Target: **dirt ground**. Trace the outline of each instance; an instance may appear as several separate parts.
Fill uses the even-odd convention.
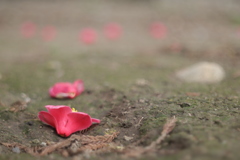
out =
[[[102,0],[80,1],[55,1],[1,0],[0,5],[0,131],[0,159],[81,159],[167,159],[171,160],[178,159],[188,160],[193,159],[205,160],[216,159],[239,159],[240,135],[240,66],[239,62],[240,54],[240,2],[236,0],[204,0],[200,1],[186,0],[182,1],[174,0],[128,0],[118,1]],[[55,133],[54,129],[42,123],[37,117],[39,111],[46,110],[44,105],[68,105],[101,120],[101,123],[85,131],[75,133],[69,138],[63,138]],[[214,84],[184,83],[175,77],[175,72],[179,69],[201,61],[207,61],[219,63],[226,72],[226,77],[222,82]],[[78,78],[84,81],[85,91],[79,96],[72,100],[61,100],[51,99],[48,94],[48,88],[57,82],[72,82]],[[119,40],[111,41],[105,38],[102,31],[104,26],[111,22],[115,22],[121,25],[123,29],[123,35]],[[80,30],[87,27],[93,27],[98,33],[98,38],[96,43],[92,45],[86,45],[78,41],[78,34]],[[157,21],[164,23],[168,29],[168,35],[163,39],[154,39],[149,34],[149,25]],[[37,31],[35,36],[27,39],[21,36],[20,28],[23,23],[30,21],[37,25]],[[56,26],[57,38],[50,42],[46,42],[41,39],[40,32],[43,27],[49,25]],[[51,146],[65,142],[62,146],[43,156],[34,155],[43,143]],[[89,149],[84,149],[76,153],[68,152],[76,142]],[[158,142],[172,117],[176,120],[162,140]],[[91,140],[83,144],[84,139],[97,139],[96,143]],[[15,152],[16,147],[21,150],[19,154]],[[77,135],[81,140],[73,138]]]

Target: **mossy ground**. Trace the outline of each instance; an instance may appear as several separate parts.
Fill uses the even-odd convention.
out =
[[[205,7],[207,11],[197,10],[193,17],[187,15],[186,9],[188,6],[172,4],[164,1],[160,4],[152,1],[146,2],[125,1],[118,4],[106,1],[96,2],[81,2],[72,1],[67,4],[63,2],[56,2],[56,6],[49,2],[36,2],[24,1],[23,3],[2,1],[0,7],[1,18],[0,57],[0,103],[0,142],[6,142],[10,143],[17,142],[30,146],[40,142],[56,142],[63,139],[55,133],[54,129],[41,123],[37,118],[38,111],[45,110],[44,105],[68,105],[102,120],[101,124],[84,134],[103,135],[107,132],[116,131],[121,132],[115,142],[126,147],[133,145],[138,146],[147,146],[158,137],[167,118],[175,116],[178,120],[177,125],[161,146],[156,154],[145,156],[139,159],[159,159],[187,159],[238,159],[240,144],[240,120],[239,116],[240,98],[239,75],[235,74],[239,71],[240,66],[237,62],[239,58],[239,38],[229,36],[229,30],[233,30],[239,24],[236,16],[239,11],[237,4],[230,10],[219,4],[217,13],[224,13],[229,16],[220,19],[216,13],[214,22],[208,15],[215,3],[210,1],[208,6],[188,2],[194,6]],[[72,34],[77,34],[78,28],[91,24],[99,29],[107,20],[97,21],[102,15],[97,15],[105,5],[110,8],[118,6],[115,12],[106,17],[109,21],[115,18],[126,26],[127,38],[112,43],[100,37],[99,43],[91,46],[86,46],[79,44]],[[215,84],[207,84],[185,83],[178,80],[174,75],[176,70],[202,60],[207,60],[216,62],[222,65],[226,72],[226,78],[222,82]],[[190,30],[188,34],[198,36],[198,31],[193,28],[205,23],[205,29],[211,33],[209,38],[197,41],[194,37],[184,37],[184,27],[180,28],[182,36],[171,37],[157,42],[142,33],[141,27],[151,22],[150,20],[157,20],[162,18],[170,27],[180,23]],[[19,33],[19,27],[22,22],[30,17],[42,26],[51,23],[58,26],[60,36],[53,42],[43,42],[40,38],[24,39]],[[71,82],[77,79],[83,79],[86,91],[74,100],[58,100],[49,98],[48,88],[56,82],[67,81]],[[0,146],[0,159],[32,159],[33,157],[24,153],[16,154],[4,146]],[[31,99],[25,110],[16,112],[7,111],[12,103],[19,101],[24,101],[24,94]],[[121,159],[122,154],[112,153],[89,157],[95,159]],[[180,50],[172,50],[170,46],[174,41],[178,38],[182,46]],[[39,157],[36,159],[66,159],[58,155],[53,154],[46,157]],[[82,5],[92,9],[88,18],[88,10],[74,11]],[[51,16],[43,18],[40,11],[47,5],[46,11]],[[74,14],[79,14],[82,19],[82,24],[78,22],[74,23],[77,16]],[[222,33],[225,39],[218,39],[218,33]],[[63,5],[69,12],[59,11]],[[122,14],[121,8],[131,9]],[[61,12],[61,19],[53,17]],[[55,7],[56,14],[51,12],[51,7]],[[111,13],[112,9],[106,9],[106,14]],[[14,6],[19,15],[14,14],[13,10]],[[131,141],[126,140],[125,136],[132,137]],[[162,13],[160,17],[152,11]],[[174,16],[170,18],[171,13],[179,13]],[[62,22],[67,19],[68,25]],[[137,21],[131,23],[131,18]],[[19,10],[26,9],[26,13]],[[222,0],[223,4],[228,2]],[[216,33],[212,32],[214,27]],[[156,3],[156,7],[151,5]]]

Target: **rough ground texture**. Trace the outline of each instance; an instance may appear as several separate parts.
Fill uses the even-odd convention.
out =
[[[64,157],[61,153],[57,152],[35,159],[132,159],[124,150],[132,150],[148,146],[159,137],[168,118],[175,116],[177,120],[175,128],[154,150],[136,157],[140,159],[181,159],[185,160],[194,159],[238,159],[240,155],[239,151],[240,145],[240,101],[240,66],[238,62],[240,55],[240,38],[237,34],[237,29],[240,25],[240,3],[236,0],[191,1],[166,0],[158,1],[151,0],[145,1],[128,0],[123,1],[93,0],[88,2],[68,1],[0,1],[0,121],[0,143],[18,143],[29,147],[38,146],[43,142],[51,144],[66,140],[56,134],[54,129],[44,124],[37,119],[37,112],[45,110],[44,105],[68,105],[75,108],[79,111],[88,113],[93,117],[101,119],[101,124],[83,133],[78,132],[73,135],[101,136],[115,132],[120,134],[113,141],[114,149],[99,150],[89,153],[81,153],[77,155]],[[225,80],[216,84],[207,84],[187,83],[179,81],[174,74],[177,70],[203,60],[217,62],[224,68],[227,74]],[[124,27],[124,36],[117,41],[108,41],[100,32],[97,44],[86,46],[78,42],[77,35],[81,28],[93,27],[99,32],[107,22],[117,22]],[[83,79],[86,91],[74,100],[58,100],[49,98],[48,91],[50,86],[59,81],[73,81],[77,79]],[[42,42],[39,31],[34,38],[25,39],[21,36],[19,28],[24,21],[31,21],[37,24],[39,30],[46,25],[55,25],[59,34],[54,42]],[[157,40],[150,37],[148,33],[148,26],[155,21],[162,21],[168,28],[168,35],[165,39]],[[33,156],[23,151],[19,154],[12,152],[12,149],[0,144],[0,159],[33,159]],[[25,103],[30,97],[30,103]]]

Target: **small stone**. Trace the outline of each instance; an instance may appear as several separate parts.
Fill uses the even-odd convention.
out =
[[[28,97],[25,93],[21,93],[21,97],[23,98],[26,103],[30,103],[31,102],[31,98]]]
[[[42,142],[41,141],[40,146],[45,147],[47,146],[47,143],[46,142]]]
[[[180,79],[187,82],[191,82],[206,83],[214,83],[222,81],[224,79],[225,75],[224,69],[218,64],[216,63],[205,62],[201,62],[181,70],[176,73],[176,76]]]
[[[69,148],[72,153],[76,153],[79,149],[81,147],[81,143],[77,142],[79,141],[75,141],[73,142],[72,142],[71,146]]]
[[[21,152],[19,147],[15,147],[11,150],[15,153],[19,153],[18,154]]]
[[[124,138],[126,141],[129,141],[133,139],[133,137],[130,137],[125,135]]]

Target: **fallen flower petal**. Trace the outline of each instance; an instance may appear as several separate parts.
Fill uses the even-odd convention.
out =
[[[153,37],[158,39],[165,38],[167,34],[167,27],[162,23],[156,22],[152,24],[150,28],[150,32]]]
[[[113,40],[119,39],[122,33],[122,29],[120,25],[116,23],[111,23],[105,26],[104,31],[105,35],[108,39]]]
[[[53,86],[49,89],[49,93],[51,97],[61,99],[68,98],[72,99],[74,98],[80,94],[84,91],[84,88],[82,80],[78,80],[73,83],[65,82],[60,82],[53,85],[55,86]]]
[[[58,134],[64,137],[68,137],[69,136],[73,133],[77,131],[83,130],[88,128],[94,123],[100,123],[100,121],[99,119],[91,118],[88,114],[81,112],[73,112],[71,108],[68,106],[58,106],[46,105],[48,106],[44,106],[47,108],[48,112],[44,111],[40,111],[38,115],[39,119],[43,122],[55,128]]]
[[[34,23],[30,22],[28,22],[24,23],[21,27],[21,31],[22,35],[26,38],[30,38],[34,36],[36,32],[36,25]]]
[[[91,44],[95,43],[97,39],[97,34],[95,30],[91,28],[86,28],[82,30],[79,34],[79,40],[84,43],[88,45]]]

